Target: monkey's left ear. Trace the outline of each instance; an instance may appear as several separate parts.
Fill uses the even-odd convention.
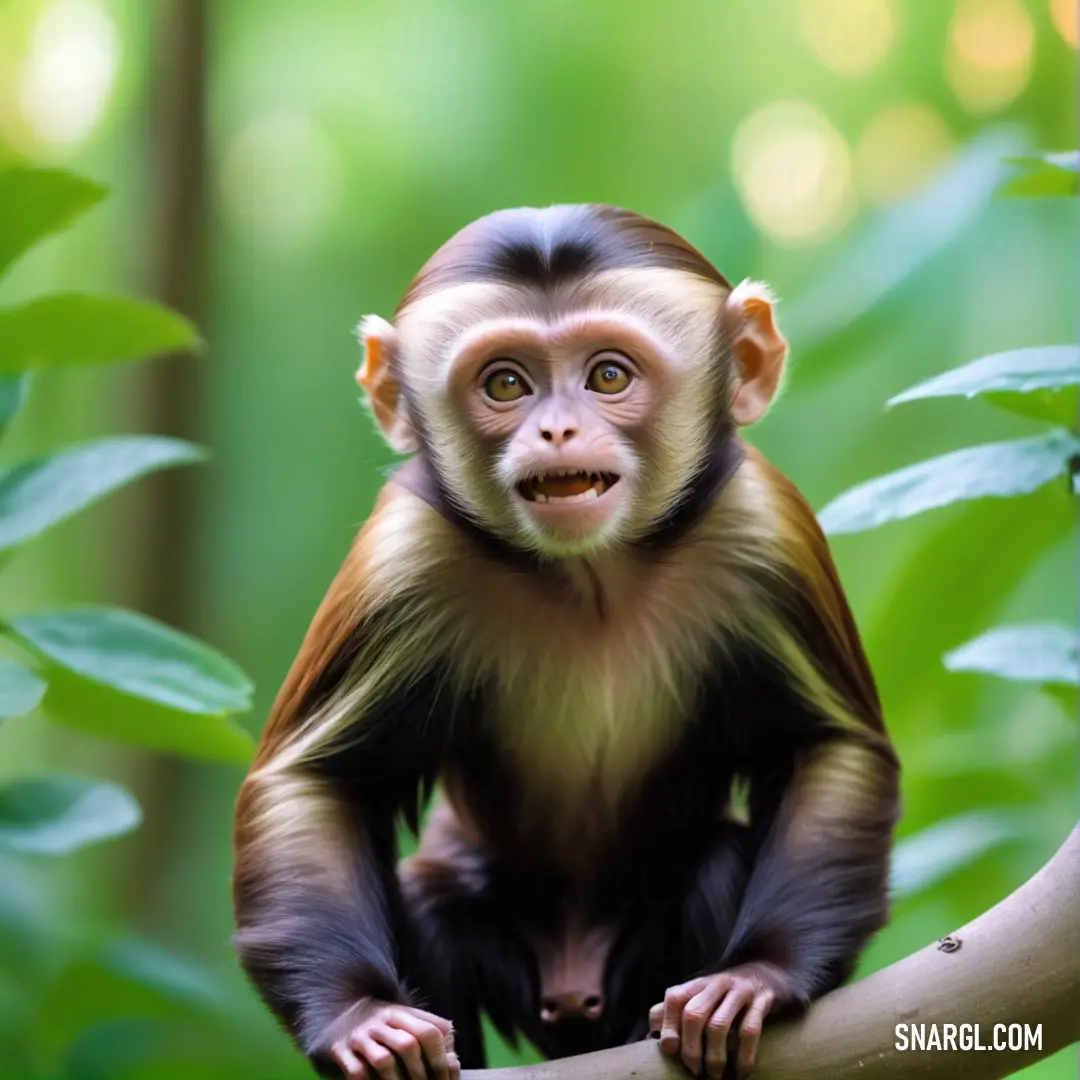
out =
[[[398,345],[396,331],[390,323],[380,317],[372,315],[363,317],[356,330],[364,351],[364,359],[355,379],[366,393],[376,420],[389,446],[396,452],[409,453],[418,449],[419,443],[408,413],[404,396],[395,373],[394,359]]]
[[[726,312],[731,332],[732,354],[738,366],[731,406],[732,417],[738,425],[752,424],[763,416],[776,394],[780,384],[789,345],[777,328],[773,312],[774,298],[768,287],[761,283],[745,280],[731,292],[726,303]]]

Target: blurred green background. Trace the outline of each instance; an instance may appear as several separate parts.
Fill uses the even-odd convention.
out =
[[[184,435],[211,449],[208,466],[145,480],[17,555],[0,581],[4,615],[72,601],[122,602],[206,639],[238,662],[256,682],[256,709],[241,722],[257,731],[316,606],[372,502],[388,457],[357,401],[355,323],[368,311],[388,316],[419,264],[460,225],[496,207],[569,201],[611,201],[659,218],[689,236],[731,279],[764,278],[777,290],[794,361],[783,399],[751,437],[818,507],[871,476],[967,445],[1040,433],[1046,425],[974,402],[948,398],[885,409],[886,399],[920,380],[989,352],[1075,341],[1078,311],[1077,200],[996,198],[1010,155],[1075,147],[1077,21],[1074,0],[515,0],[332,0],[303,4],[281,0],[0,0],[0,160],[66,166],[109,185],[113,195],[74,229],[36,249],[5,281],[6,304],[53,289],[115,289],[160,299],[195,319],[209,345],[206,357],[37,373],[30,402],[2,447],[3,462],[85,437],[126,430]],[[228,947],[231,806],[243,769],[123,749],[30,715],[3,728],[0,780],[38,769],[73,769],[123,781],[142,803],[145,824],[129,837],[57,863],[0,861],[0,1078],[268,1078],[309,1075],[241,978]],[[836,537],[833,544],[905,767],[906,887],[863,969],[872,970],[940,937],[1003,897],[1050,857],[1077,817],[1077,721],[1054,699],[1027,685],[946,671],[941,656],[998,622],[1048,619],[1076,623],[1075,515],[1063,481],[1020,499],[967,502],[861,535]],[[1076,1075],[1075,1048],[1025,1073],[1043,1080]]]

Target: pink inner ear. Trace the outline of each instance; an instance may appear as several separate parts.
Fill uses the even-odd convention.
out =
[[[418,444],[405,409],[398,384],[388,362],[389,357],[387,351],[395,348],[394,330],[383,321],[373,318],[371,332],[363,334],[364,359],[355,377],[369,399],[371,409],[387,443],[398,453],[414,452]]]
[[[733,398],[731,406],[731,415],[736,424],[740,426],[745,426],[756,422],[766,411],[770,402],[770,395],[762,389],[756,381],[742,383],[738,388]]]
[[[741,370],[742,377],[732,402],[732,415],[737,424],[743,425],[755,422],[765,413],[778,389],[788,349],[787,342],[776,328],[771,305],[767,300],[754,296],[745,298],[742,308],[745,320],[732,346],[733,355]]]
[[[355,376],[357,383],[371,393],[371,384],[374,374],[382,364],[382,343],[380,337],[373,335],[368,335],[363,338],[364,357],[362,363]]]

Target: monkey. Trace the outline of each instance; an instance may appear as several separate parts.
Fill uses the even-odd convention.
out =
[[[391,320],[368,315],[358,327],[364,358],[356,377],[390,450],[408,457],[388,477],[314,618],[275,702],[236,804],[234,891],[238,957],[255,987],[320,1075],[450,1080],[485,1063],[481,1014],[511,1043],[523,1036],[550,1059],[657,1037],[660,1051],[711,1077],[752,1070],[765,1017],[796,1013],[850,976],[863,947],[888,919],[888,861],[899,808],[899,767],[861,640],[823,533],[799,490],[742,436],[777,397],[789,353],[768,287],[748,279],[733,287],[703,254],[667,226],[620,207],[586,204],[496,211],[465,226],[433,254],[406,290]],[[399,858],[401,824],[420,839],[414,854]]]

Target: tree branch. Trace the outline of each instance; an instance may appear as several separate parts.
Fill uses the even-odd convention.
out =
[[[1004,900],[950,936],[960,947],[948,952],[935,943],[870,976],[824,996],[800,1020],[766,1024],[753,1080],[848,1080],[852,1078],[997,1080],[1080,1040],[1080,824],[1046,866]],[[650,1041],[539,1065],[463,1072],[464,1080],[684,1080],[689,1075],[680,1063],[662,1055],[656,1042]],[[895,1026],[899,1024],[979,1024],[979,1042],[992,1045],[995,1024],[1042,1025],[1042,1048],[1016,1051],[896,1050]]]

